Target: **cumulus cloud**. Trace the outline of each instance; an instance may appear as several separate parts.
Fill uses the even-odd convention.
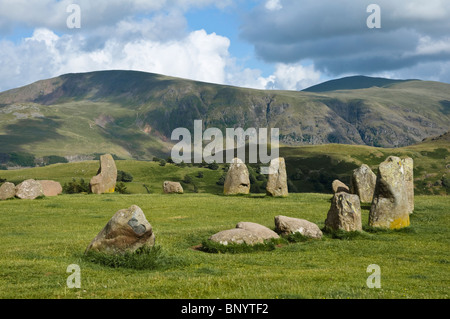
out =
[[[366,24],[367,17],[371,14],[365,11],[371,1],[335,0],[316,1],[312,0],[303,0],[300,5],[297,0],[283,0],[282,8],[278,10],[267,10],[268,1],[255,8],[244,20],[241,30],[241,36],[254,45],[257,55],[268,63],[297,63],[306,59],[312,60],[317,70],[335,76],[346,73],[358,73],[369,74],[379,72],[401,70],[433,61],[450,61],[448,29],[450,31],[450,2],[435,0],[400,0],[396,1],[380,0],[376,2],[381,7],[381,29],[369,29]]]

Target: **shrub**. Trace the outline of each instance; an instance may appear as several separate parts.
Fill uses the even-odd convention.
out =
[[[73,177],[72,181],[63,185],[63,192],[67,194],[85,193],[89,193],[90,191],[90,187],[89,183],[85,182],[82,178],[78,181],[74,178]]]
[[[166,161],[162,159],[159,161],[159,165],[163,167],[166,165]]]
[[[183,181],[184,183],[188,184],[192,183],[193,180],[191,176],[187,175],[185,175]]]
[[[115,179],[119,182],[132,182],[133,180],[133,176],[129,173],[125,172],[121,170],[118,170],[117,173],[117,179]]]
[[[200,173],[199,171],[196,177],[199,178],[203,178],[204,177],[204,173],[200,171]]]
[[[226,174],[223,174],[216,183],[218,185],[219,185],[223,186],[225,182],[226,176]]]
[[[51,156],[44,156],[43,159],[43,163],[44,165],[48,165],[60,163],[68,163],[68,161],[65,157],[53,155],[49,155]]]
[[[130,194],[130,193],[127,189],[127,187],[124,182],[120,182],[116,184],[116,190],[115,188],[116,192],[117,192],[121,194]]]
[[[34,155],[26,153],[11,153],[10,156],[10,162],[19,166],[24,167],[34,167],[35,165],[35,159]]]
[[[220,167],[219,166],[216,162],[215,160],[214,162],[207,165],[208,168],[212,170],[216,170]]]

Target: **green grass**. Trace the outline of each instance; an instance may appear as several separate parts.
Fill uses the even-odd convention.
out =
[[[417,196],[410,227],[400,231],[379,231],[368,227],[368,206],[363,206],[363,233],[347,236],[324,233],[323,239],[284,243],[271,250],[235,253],[208,253],[198,249],[203,241],[219,231],[232,228],[240,221],[256,222],[274,230],[274,217],[280,214],[309,220],[322,228],[330,205],[330,196],[322,194],[292,194],[287,198],[271,198],[259,195],[232,197],[200,193],[173,196],[158,194],[65,195],[32,201],[15,199],[0,202],[0,298],[168,298],[173,299],[198,298],[361,298],[448,298],[450,261],[449,250],[449,228],[450,222],[448,196]],[[140,206],[153,227],[156,238],[155,263],[146,268],[136,261],[117,260],[101,262],[87,258],[84,253],[87,246],[117,210],[128,207],[133,204]],[[70,264],[78,264],[81,269],[81,289],[67,289],[66,281],[69,274],[65,271]],[[372,263],[381,267],[381,289],[370,289],[366,286],[367,268]]]

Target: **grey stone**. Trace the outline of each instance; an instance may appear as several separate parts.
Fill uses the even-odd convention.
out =
[[[376,181],[376,175],[370,168],[370,167],[363,163],[358,169],[353,170],[350,187],[351,193],[359,196],[361,202],[366,203],[370,203],[372,202],[375,189]]]
[[[219,243],[223,245],[234,244],[244,244],[251,245],[260,244],[264,243],[264,239],[261,237],[248,230],[239,228],[235,228],[233,229],[225,230],[215,234],[210,237],[209,240]]]
[[[32,200],[40,196],[44,196],[43,190],[41,184],[37,181],[33,179],[28,179],[16,186],[16,197],[20,198],[21,199],[28,199]]]
[[[9,182],[5,182],[4,184],[0,186],[0,200],[6,200],[12,198],[14,198],[16,193],[16,188],[14,184]]]
[[[120,210],[114,214],[114,215],[105,226],[92,241],[87,248],[85,252],[94,251],[116,254],[122,254],[126,252],[132,252],[142,247],[153,247],[155,243],[155,236],[151,225],[147,220],[141,208],[133,204],[130,208]]]
[[[325,221],[325,227],[332,230],[357,231],[362,231],[361,209],[360,205],[360,201],[358,195],[350,194],[345,192],[335,193],[332,199],[332,203]]]
[[[350,193],[349,187],[339,180],[334,180],[332,183],[332,188],[333,194],[335,194],[341,192],[345,192]]]
[[[242,160],[238,158],[234,158],[230,165],[229,169],[227,173],[224,185],[224,194],[228,195],[249,194],[250,190],[250,184],[249,173],[246,165],[242,161]]]
[[[306,237],[318,239],[322,238],[322,232],[317,225],[304,219],[293,218],[280,215],[275,217],[275,221],[276,231],[283,235],[287,235],[297,233],[297,232],[301,234]]]
[[[277,197],[284,197],[288,196],[287,176],[286,171],[286,167],[284,158],[276,158],[271,160],[269,168],[269,172],[267,184],[266,189],[266,194],[270,196]]]
[[[236,225],[236,228],[244,229],[249,231],[265,240],[271,239],[275,239],[280,238],[278,234],[272,230],[262,225],[256,223],[250,222],[241,222]]]
[[[165,181],[163,184],[163,189],[164,193],[168,194],[173,193],[177,193],[182,194],[184,190],[183,189],[180,183],[178,182]]]

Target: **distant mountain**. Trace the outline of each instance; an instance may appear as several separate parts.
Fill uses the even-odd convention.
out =
[[[394,84],[411,81],[418,81],[416,80],[398,80],[382,78],[375,77],[359,76],[349,76],[344,78],[327,81],[310,87],[303,90],[303,91],[308,92],[324,92],[340,90],[349,90],[364,89],[374,87],[387,87]]]
[[[203,120],[203,128],[216,127],[225,132],[225,128],[280,128],[280,143],[290,146],[334,143],[390,147],[400,147],[420,142],[425,138],[442,134],[450,129],[450,85],[438,82],[414,81],[373,80],[369,88],[357,88],[356,79],[341,79],[334,83],[348,83],[345,90],[313,92],[258,90],[199,82],[149,73],[130,71],[100,71],[95,72],[64,75],[0,93],[0,153],[25,152],[41,157],[50,155],[65,156],[72,160],[87,158],[85,154],[112,153],[122,158],[150,159],[154,156],[167,156],[175,142],[171,140],[171,133],[175,128],[184,127],[193,132],[193,120]]]

